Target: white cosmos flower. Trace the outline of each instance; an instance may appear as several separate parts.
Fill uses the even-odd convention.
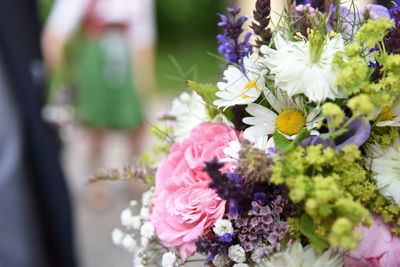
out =
[[[394,144],[386,148],[383,148],[379,145],[374,144],[368,147],[369,167],[373,174],[372,178],[374,179],[381,194],[393,202],[400,206],[400,139],[397,139]]]
[[[246,111],[253,117],[247,117],[243,119],[243,122],[251,126],[244,131],[244,138],[254,143],[256,147],[264,151],[270,148],[273,144],[272,138],[269,137],[277,130],[291,140],[305,127],[310,131],[312,135],[318,135],[318,132],[312,130],[316,128],[318,123],[322,118],[319,108],[315,108],[308,112],[307,111],[299,100],[290,98],[285,92],[278,90],[275,95],[270,92],[265,93],[266,100],[270,103],[271,108],[267,108],[261,105],[252,103],[247,106]]]
[[[383,127],[387,126],[392,127],[400,127],[400,104],[399,104],[392,109],[385,107],[381,110],[379,116],[377,118],[381,120],[376,124],[378,127]]]
[[[343,267],[343,258],[341,254],[337,254],[330,250],[325,252],[321,255],[317,255],[314,251],[311,246],[303,247],[298,241],[289,248],[284,251],[276,253],[271,256],[267,259],[263,260],[255,266],[260,267]]]
[[[336,75],[332,68],[332,60],[335,53],[344,49],[344,43],[340,34],[331,39],[327,38],[324,43],[320,55],[317,60],[312,58],[310,46],[310,42],[302,41],[295,42],[286,40],[278,33],[274,39],[276,50],[264,45],[259,49],[265,55],[265,62],[274,78],[276,86],[286,91],[290,97],[299,94],[304,94],[311,102],[321,102],[327,99],[334,99],[340,96],[336,83]]]
[[[224,72],[224,82],[216,83],[219,90],[215,95],[219,98],[213,102],[218,107],[227,107],[237,105],[243,105],[251,103],[258,99],[265,87],[264,73],[261,68],[257,59],[245,57],[244,60],[244,64],[245,74],[237,67],[230,65]]]

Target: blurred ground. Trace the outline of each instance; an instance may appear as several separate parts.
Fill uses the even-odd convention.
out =
[[[94,185],[102,187],[97,189],[98,193],[97,199],[100,203],[94,204],[88,197],[88,192],[93,185],[88,185],[87,184],[87,179],[94,170],[87,167],[88,157],[87,136],[80,131],[73,134],[70,140],[65,144],[65,148],[63,154],[63,161],[71,192],[73,201],[75,214],[76,236],[78,256],[82,267],[91,267],[132,266],[131,254],[113,245],[110,234],[114,227],[120,226],[119,219],[119,214],[128,204],[131,199],[135,198],[134,187],[130,184],[122,182],[105,182],[99,185]],[[102,161],[104,167],[117,167],[127,163],[129,152],[121,135],[113,134],[108,139],[106,143],[104,156]],[[105,192],[105,196],[100,194]]]

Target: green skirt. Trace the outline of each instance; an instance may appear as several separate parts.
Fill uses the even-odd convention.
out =
[[[77,92],[77,112],[79,117],[85,125],[89,127],[119,129],[131,129],[136,127],[143,122],[142,111],[138,96],[133,85],[131,59],[129,46],[117,35],[110,35],[98,40],[85,39],[80,43],[78,56],[74,70],[76,78]]]

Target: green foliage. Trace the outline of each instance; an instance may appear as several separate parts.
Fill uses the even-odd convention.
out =
[[[324,241],[336,246],[348,249],[355,247],[359,239],[357,235],[348,231],[348,223],[353,230],[360,223],[368,225],[371,220],[368,210],[362,204],[362,197],[358,194],[353,194],[347,184],[354,179],[368,181],[367,173],[360,163],[361,156],[357,148],[350,147],[342,152],[337,152],[331,148],[324,148],[319,145],[305,148],[299,147],[295,150],[291,150],[286,154],[276,157],[272,175],[271,182],[278,185],[285,184],[289,189],[289,197],[293,202],[303,204],[306,216],[310,219],[304,218],[302,224],[302,233],[317,250],[324,247]]]
[[[348,101],[347,105],[351,110],[353,114],[353,116],[366,116],[366,117],[371,119],[375,110],[375,107],[370,100],[370,99],[367,95],[363,94],[358,94],[360,95],[355,96]]]
[[[161,44],[170,43],[193,43],[193,41],[203,42],[209,40],[215,40],[215,37],[218,32],[217,21],[218,23],[219,18],[215,13],[223,13],[225,5],[224,1],[207,0],[197,1],[165,0],[156,1],[157,24],[159,40]]]
[[[344,121],[345,115],[343,110],[337,105],[333,103],[325,103],[322,107],[322,112],[324,116],[331,118],[330,125],[333,128],[339,127]]]
[[[293,149],[295,149],[297,144],[301,141],[310,136],[310,132],[307,128],[303,128],[297,135],[295,139],[291,140],[286,137],[278,131],[275,131],[273,134],[274,141],[276,148],[280,151],[287,151]]]
[[[318,235],[316,233],[316,228],[312,219],[309,215],[305,214],[301,217],[300,224],[300,230],[301,234],[307,237],[316,252],[322,252],[327,246],[328,245],[326,241]]]
[[[373,143],[376,143],[380,145],[384,148],[386,148],[390,145],[397,139],[399,138],[399,132],[397,128],[395,127],[372,127],[371,135],[370,136],[369,141]]]
[[[336,53],[333,60],[333,67],[337,74],[337,84],[342,90],[346,95],[353,95],[360,92],[361,88],[367,84],[368,84],[371,72],[368,66],[368,62],[361,56],[362,51],[360,45],[356,44],[351,44],[345,48],[345,51]]]
[[[387,34],[390,28],[394,27],[395,25],[393,20],[383,17],[380,18],[376,20],[368,20],[368,22],[363,25],[357,33],[356,36],[356,41],[360,43],[362,43],[366,45],[370,48],[374,48],[376,44],[377,44],[383,41],[383,39]]]

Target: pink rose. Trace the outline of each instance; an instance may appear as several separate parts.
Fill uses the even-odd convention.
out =
[[[374,225],[369,228],[363,226],[359,226],[358,229],[361,233],[363,237],[357,248],[349,253],[349,254],[345,261],[345,267],[400,267],[400,238],[392,233],[390,227],[384,223],[384,222],[381,218],[376,216],[374,219]]]
[[[208,185],[211,179],[203,170],[205,166],[204,162],[216,159],[220,160],[228,157],[223,151],[231,141],[240,141],[240,137],[236,131],[224,124],[208,122],[199,125],[192,130],[190,137],[182,142],[173,145],[167,158],[158,168],[156,178],[154,205],[152,212],[151,219],[156,229],[157,235],[164,246],[171,247],[179,247],[181,258],[185,259],[196,251],[195,242],[205,231],[214,225],[215,221],[223,217],[225,210],[225,203]],[[236,163],[231,161],[225,164],[222,171],[227,171],[234,167]]]

